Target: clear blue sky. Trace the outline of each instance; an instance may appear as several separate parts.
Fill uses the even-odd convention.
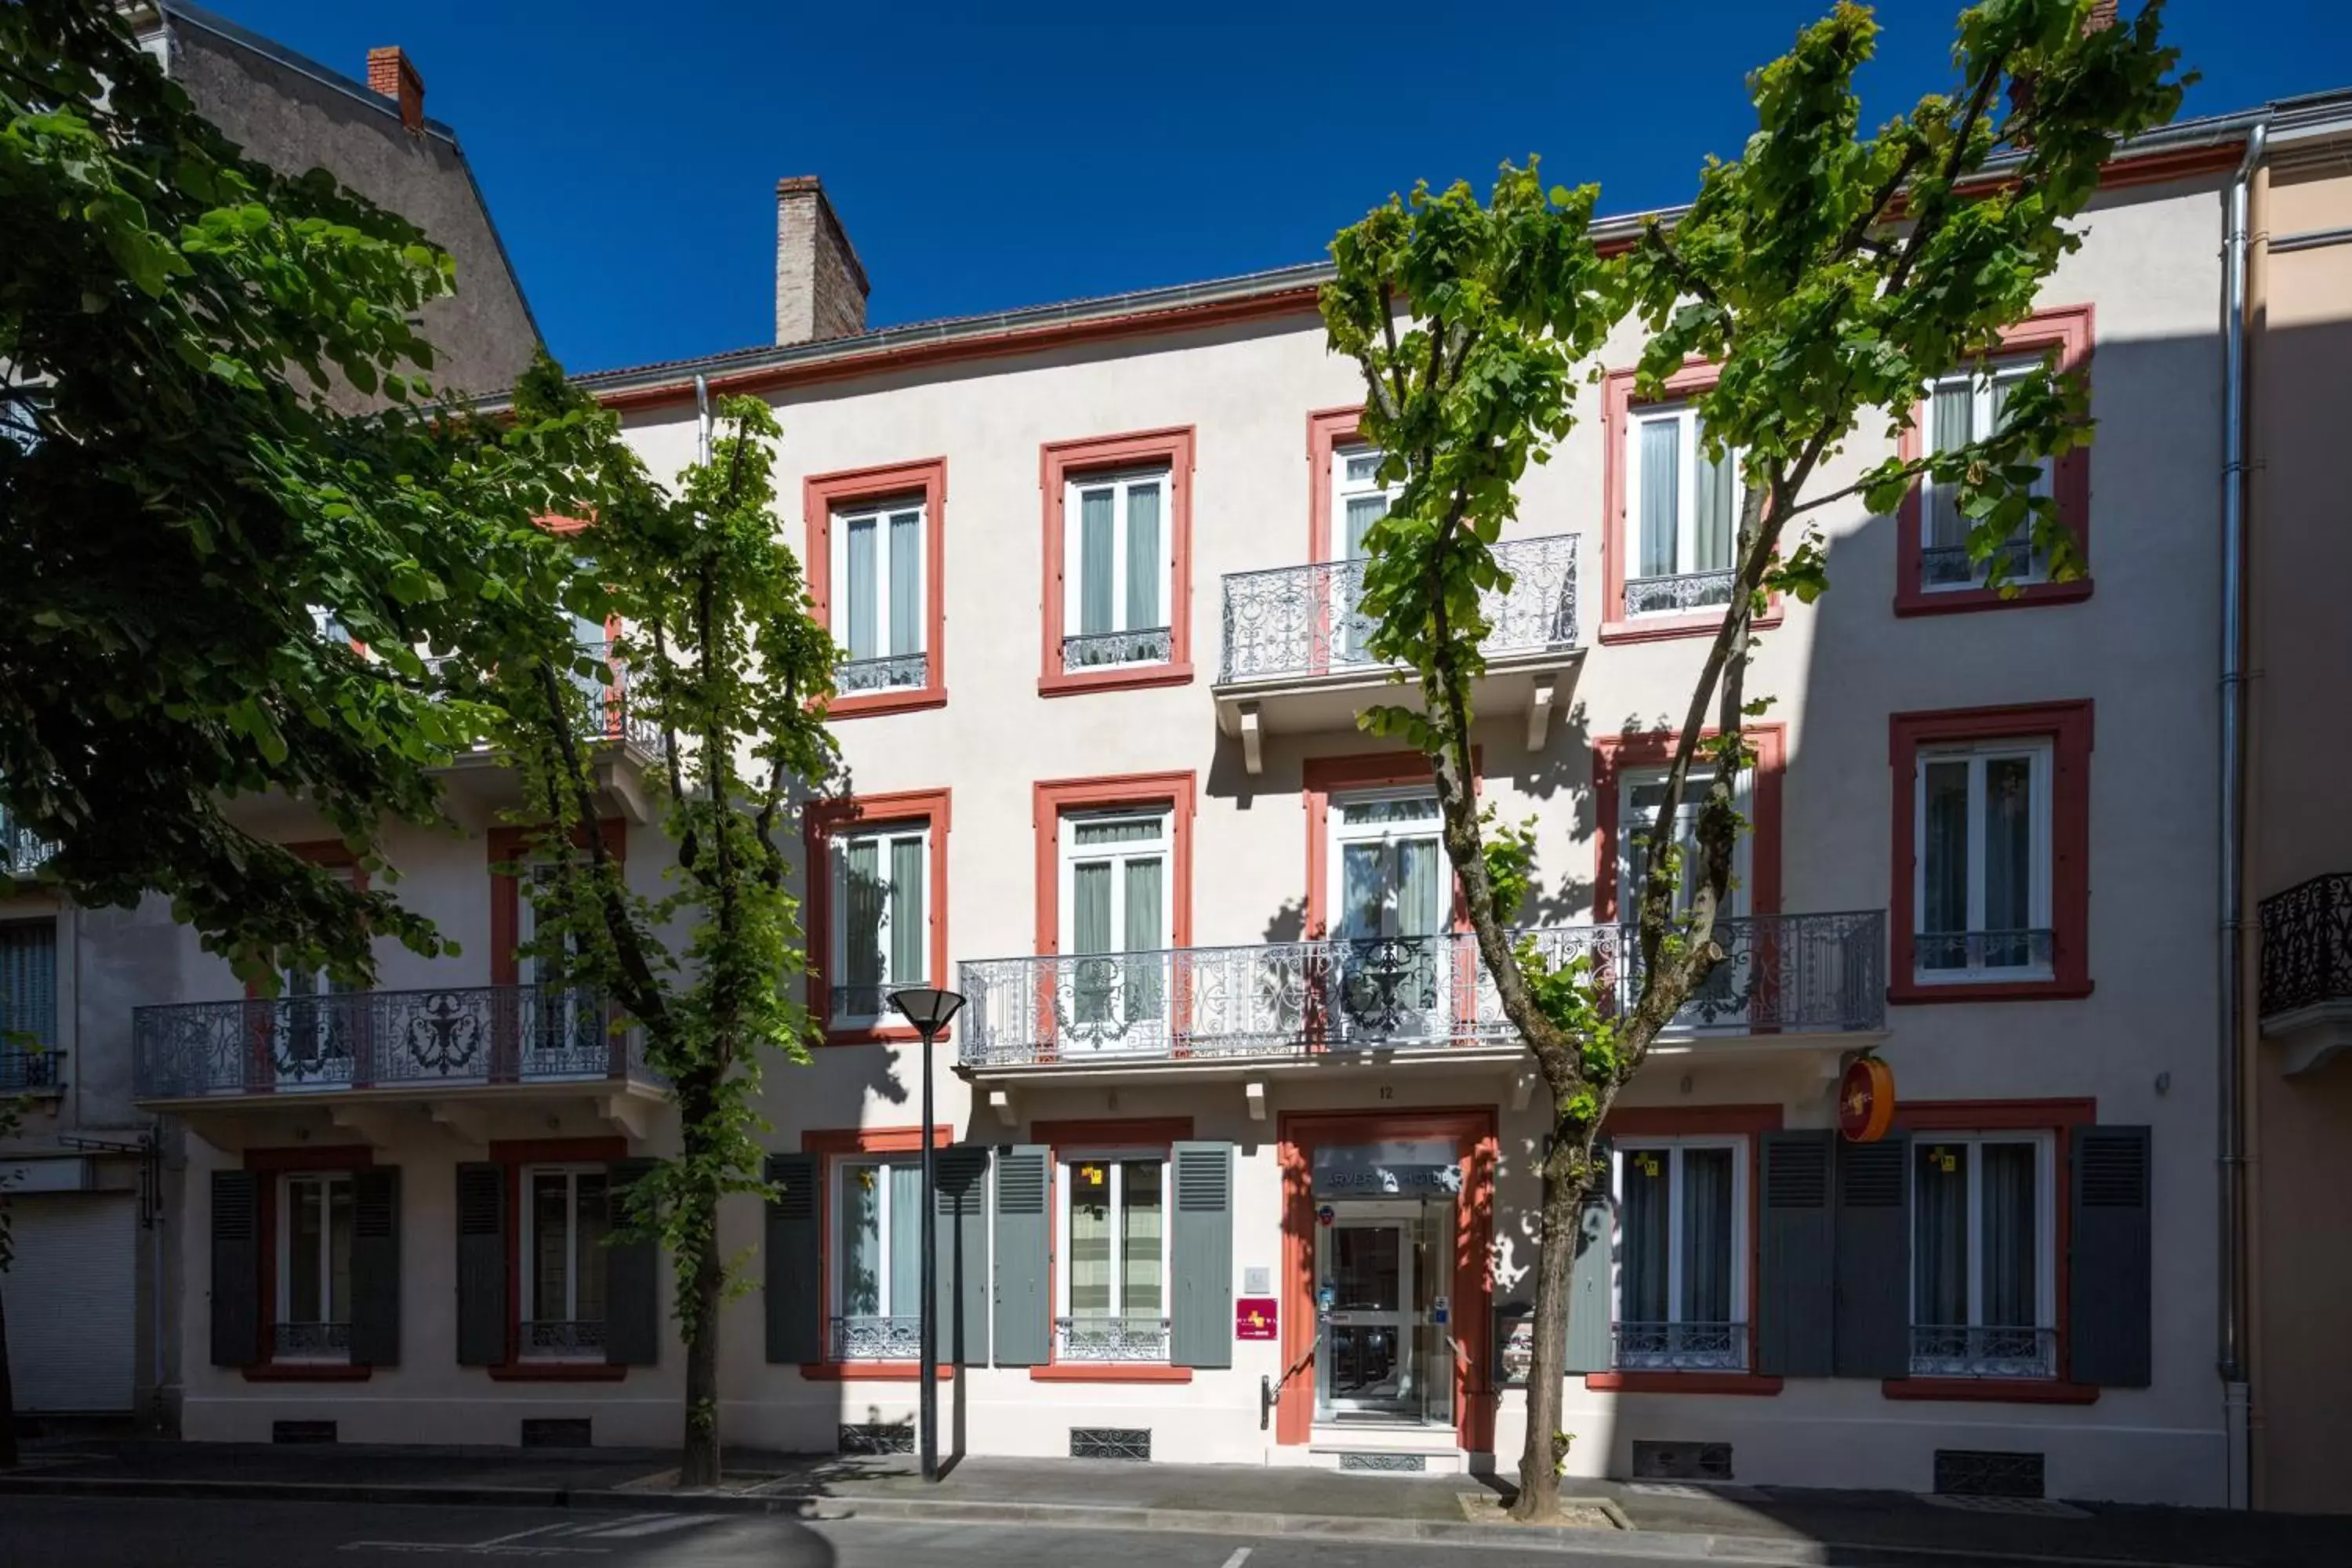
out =
[[[877,326],[1222,276],[1320,258],[1333,231],[1413,179],[1485,181],[1500,159],[1540,153],[1552,178],[1601,183],[1604,213],[1685,200],[1705,153],[1734,153],[1752,122],[1741,81],[1831,0],[1681,0],[1675,4],[1360,0],[1349,7],[1206,0],[1181,8],[976,0],[670,0],[650,5],[602,0],[205,0],[215,11],[358,78],[370,46],[404,46],[427,82],[427,111],[458,131],[552,350],[575,373],[749,346],[772,338],[773,182],[780,174],[821,174],[874,283],[868,320]],[[2184,113],[2213,112],[2352,83],[2352,6],[2344,0],[2174,0],[2167,27],[2202,74]],[[1865,86],[1876,118],[1945,83],[1955,0],[1887,0],[1880,54]]]

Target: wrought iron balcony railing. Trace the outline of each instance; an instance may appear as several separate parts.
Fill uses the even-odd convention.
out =
[[[0,808],[0,875],[20,878],[33,876],[55,852],[57,845],[41,837],[5,808]]]
[[[2011,930],[1916,933],[1914,939],[1915,965],[1921,976],[2048,972],[2054,963],[2054,932],[2047,929]]]
[[[627,1079],[660,1082],[645,1060],[640,1032],[627,1026],[606,998],[587,987],[548,985],[373,991],[145,1006],[133,1009],[133,1094],[143,1100],[397,1087],[429,1088]]]
[[[648,754],[659,754],[663,739],[658,727],[630,707],[626,665],[614,655],[613,644],[609,640],[581,643],[582,655],[604,662],[609,679],[600,681],[567,671],[567,677],[590,706],[592,716],[601,714],[601,732],[605,740],[624,742]],[[429,656],[424,660],[428,673],[439,679],[450,668],[456,656]],[[488,750],[487,742],[477,742],[476,751]]]
[[[1628,578],[1624,586],[1626,612],[1630,615],[1673,613],[1721,606],[1729,603],[1737,574],[1727,569],[1681,574]]]
[[[1373,623],[1361,613],[1365,561],[1352,560],[1228,574],[1223,578],[1222,682],[1365,672],[1376,668],[1369,649]],[[1577,535],[1565,534],[1500,542],[1494,552],[1509,582],[1482,595],[1480,610],[1491,627],[1482,647],[1487,658],[1573,647],[1578,637]]]
[[[2258,994],[2260,1014],[2266,1019],[2329,1002],[2352,1002],[2352,872],[2320,876],[2263,900],[2260,907],[2261,949]]]
[[[58,1083],[58,1052],[50,1048],[29,1049],[14,1047],[0,1047],[0,1094],[56,1088]]]
[[[959,1052],[964,1065],[984,1067],[1096,1060],[1259,1058],[1353,1049],[1437,1048],[1507,1043],[1515,1037],[1468,933],[971,961],[960,964],[960,987],[969,999]],[[1885,1000],[1884,917],[1878,910],[1729,919],[1716,928],[1727,955],[1678,1017],[1676,1029],[1693,1034],[1862,1033],[1883,1028]],[[1636,997],[1639,977],[1632,933],[1616,927],[1556,927],[1528,932],[1555,966],[1589,954],[1599,980],[1626,1007]]]
[[[835,668],[835,693],[844,698],[877,692],[923,688],[928,683],[928,657],[922,652],[838,660]]]
[[[1118,1362],[1166,1363],[1170,1353],[1170,1320],[1147,1316],[1117,1316],[1077,1314],[1055,1319],[1055,1360],[1063,1362]]]
[[[1614,1364],[1624,1370],[1740,1371],[1747,1367],[1748,1325],[1735,1322],[1654,1322],[1618,1321],[1614,1326]]]
[[[829,1319],[829,1351],[834,1361],[915,1361],[920,1355],[920,1320],[919,1316],[844,1315]]]
[[[278,1322],[272,1325],[272,1356],[289,1359],[347,1359],[351,1349],[351,1325],[347,1322]]]
[[[1910,1370],[1914,1376],[1996,1378],[2054,1378],[2057,1369],[2055,1328],[2019,1326],[1915,1325],[1911,1331]]]
[[[2006,581],[2022,584],[2038,579],[2042,563],[2033,551],[2030,540],[2021,538],[2005,542],[1983,563],[1977,562],[1968,545],[1927,546],[1920,552],[1921,586],[1927,588],[1962,587],[1987,581],[1993,559],[2002,562]]]
[[[1169,662],[1172,657],[1172,628],[1163,626],[1129,630],[1066,636],[1063,642],[1064,668],[1068,671],[1137,664]]]
[[[523,1357],[544,1359],[601,1359],[606,1348],[606,1324],[602,1319],[590,1321],[527,1321],[520,1323],[520,1346]]]

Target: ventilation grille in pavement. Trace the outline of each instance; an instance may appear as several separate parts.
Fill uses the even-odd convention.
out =
[[[1103,1427],[1074,1427],[1069,1430],[1069,1454],[1074,1458],[1146,1460],[1150,1458],[1151,1430],[1143,1428]]]
[[[916,1448],[916,1433],[912,1422],[842,1424],[837,1430],[837,1451],[844,1456],[912,1454]]]
[[[1633,1479],[1638,1481],[1728,1481],[1731,1478],[1731,1445],[1727,1443],[1685,1443],[1650,1442],[1638,1437],[1633,1439]]]
[[[331,1420],[278,1420],[272,1423],[272,1442],[278,1444],[332,1444],[338,1441],[336,1422]]]
[[[2039,1499],[2044,1496],[2044,1456],[2039,1453],[1937,1449],[1934,1460],[1934,1492],[1943,1496],[2015,1499]]]
[[[1339,1454],[1339,1468],[1344,1471],[1388,1472],[1422,1472],[1427,1469],[1425,1455],[1408,1453],[1346,1451]]]
[[[520,1446],[524,1447],[587,1447],[593,1446],[591,1418],[524,1418],[520,1424]]]

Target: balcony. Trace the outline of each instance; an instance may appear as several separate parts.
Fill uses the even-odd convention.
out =
[[[5,808],[0,808],[0,876],[25,878],[34,876],[55,852],[56,845],[42,838]]]
[[[1398,700],[1390,683],[1391,668],[1368,652],[1373,624],[1360,613],[1365,562],[1339,561],[1232,574],[1223,577],[1222,670],[1214,691],[1220,731],[1242,741],[1247,771],[1260,773],[1264,735],[1351,729],[1363,707]],[[1480,607],[1491,628],[1483,647],[1488,668],[1473,684],[1472,701],[1480,713],[1521,712],[1527,716],[1529,749],[1541,749],[1553,709],[1564,704],[1578,657],[1577,535],[1564,534],[1501,542],[1494,552],[1510,581],[1485,595]]]
[[[652,821],[657,806],[643,784],[645,771],[659,763],[663,738],[657,727],[630,709],[626,667],[614,658],[610,641],[583,642],[582,655],[604,661],[611,676],[608,684],[574,675],[568,677],[592,710],[603,712],[602,741],[592,761],[597,782],[633,822]],[[482,742],[459,755],[447,772],[451,791],[470,795],[500,810],[520,805],[518,779],[494,747]],[[438,676],[449,663],[449,656],[426,658],[427,672]]]
[[[1915,1325],[1911,1331],[1910,1373],[1912,1376],[1944,1378],[2050,1379],[2057,1375],[2056,1332],[2053,1328],[2025,1326]]]
[[[385,1103],[424,1103],[435,1121],[463,1135],[479,1133],[481,1110],[500,1103],[585,1100],[630,1136],[642,1137],[648,1111],[666,1095],[663,1080],[645,1061],[641,1035],[620,1019],[606,998],[588,988],[550,985],[341,992],[328,994],[142,1006],[134,1009],[132,1033],[133,1094],[141,1106],[203,1117],[205,1136],[226,1147],[238,1147],[239,1124],[259,1114],[324,1105],[334,1123],[383,1142]]]
[[[2260,904],[2259,1010],[2261,1036],[2284,1047],[2284,1071],[2291,1076],[2314,1070],[2352,1045],[2352,872],[2320,876],[2267,899]]]
[[[1354,1064],[1517,1062],[1523,1051],[1467,932],[1428,937],[1318,941],[1139,952],[970,961],[960,965],[961,988],[971,1001],[963,1017],[959,1065],[972,1079],[1180,1073],[1252,1077],[1266,1068],[1327,1071]],[[1885,1030],[1885,921],[1879,911],[1751,917],[1717,923],[1727,956],[1654,1052],[1759,1053],[1848,1048]],[[1616,927],[1557,927],[1529,932],[1556,965],[1585,953],[1623,1008],[1634,999],[1639,979],[1633,933]]]

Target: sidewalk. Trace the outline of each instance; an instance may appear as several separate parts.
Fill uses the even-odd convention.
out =
[[[1570,1496],[1592,1507],[1593,1525],[1538,1532],[1473,1519],[1463,1499],[1491,1500],[1502,1483],[1490,1479],[1061,1460],[965,1459],[935,1485],[923,1484],[906,1458],[860,1459],[730,1451],[727,1483],[706,1492],[681,1493],[671,1484],[676,1456],[659,1451],[270,1446],[67,1442],[30,1449],[18,1471],[0,1473],[0,1496],[78,1494],[790,1512],[810,1517],[1021,1523],[1534,1545],[1577,1552],[1828,1564],[1908,1552],[1923,1563],[1973,1557],[2270,1568],[2352,1563],[2352,1519],[2233,1514],[2208,1510],[1926,1499],[1897,1493],[1572,1481]]]

